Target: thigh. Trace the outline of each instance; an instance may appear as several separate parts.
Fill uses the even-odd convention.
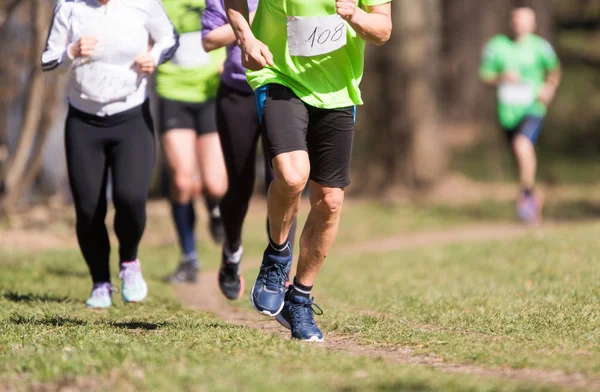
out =
[[[217,98],[217,126],[228,173],[230,177],[254,172],[257,144],[260,133],[257,110],[253,94],[242,93],[221,84]]]
[[[304,103],[288,88],[277,84],[270,84],[257,91],[257,107],[265,144],[268,150],[270,161],[281,154],[296,151],[308,151],[307,140],[306,140],[309,121],[308,109]]]
[[[355,107],[349,107],[338,109],[322,109],[310,108],[310,124],[307,138],[311,168],[310,179],[323,186],[334,188],[346,188],[350,183],[350,172],[352,148],[355,130]]]
[[[197,170],[196,155],[196,132],[192,129],[174,129],[162,135],[162,146],[167,164],[172,174],[179,175],[185,175],[191,177],[195,175]]]
[[[140,115],[118,126],[115,130],[119,136],[118,141],[112,145],[109,151],[110,164],[113,184],[113,192],[115,201],[134,201],[145,200],[152,180],[155,158],[155,145],[153,132],[147,121]]]
[[[106,206],[106,197],[105,193],[108,168],[105,150],[107,142],[104,137],[105,129],[92,126],[76,116],[70,111],[66,121],[65,134],[65,147],[69,180],[75,204],[78,211],[84,212],[89,215],[93,215],[100,207]]]
[[[217,133],[216,106],[216,102],[214,98],[202,103],[189,104],[189,110],[194,120],[194,127],[198,136]]]
[[[159,98],[158,106],[159,120],[159,134],[166,134],[172,130],[189,129],[195,129],[195,118],[193,117],[193,113],[188,110],[189,104],[185,102],[170,100],[162,98]]]
[[[207,186],[216,185],[216,183],[226,182],[227,175],[218,133],[211,133],[209,134],[201,135],[196,140],[196,155],[198,164],[198,168],[200,176],[200,181]]]

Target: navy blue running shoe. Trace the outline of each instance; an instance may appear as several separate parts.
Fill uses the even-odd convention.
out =
[[[277,316],[277,321],[283,326],[291,330],[292,338],[308,342],[323,342],[323,334],[317,326],[314,320],[314,314],[323,315],[322,309],[313,302],[314,298],[308,298],[304,296],[287,293],[284,308]]]
[[[290,248],[289,242],[284,251],[279,252],[275,250],[269,245],[264,252],[262,264],[256,281],[252,288],[250,295],[251,303],[258,312],[264,315],[274,317],[283,309],[288,280],[293,258],[291,247]]]

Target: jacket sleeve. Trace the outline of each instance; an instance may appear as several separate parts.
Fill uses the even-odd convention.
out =
[[[69,33],[70,27],[70,17],[73,4],[70,0],[59,0],[54,10],[44,53],[42,54],[41,65],[43,71],[50,71],[60,67],[67,67],[71,65],[73,59],[69,58],[68,50],[71,38]]]
[[[148,14],[147,29],[154,43],[150,53],[154,59],[157,66],[171,59],[179,46],[179,35],[166,13],[160,0],[148,0]]]

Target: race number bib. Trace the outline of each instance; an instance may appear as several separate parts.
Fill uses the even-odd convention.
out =
[[[338,15],[332,15],[328,16],[306,17],[292,16],[288,16],[287,23],[288,44],[290,56],[298,56],[311,57],[326,54],[337,50],[345,46],[347,42],[347,27],[345,21]]]
[[[180,45],[171,61],[173,64],[185,69],[196,68],[202,67],[210,64],[211,58],[210,54],[205,52],[202,45],[202,36],[201,32],[195,32],[191,33],[181,34],[179,42]]]
[[[523,83],[501,83],[498,89],[498,98],[501,103],[509,105],[518,105],[527,106],[533,104],[536,98],[535,90],[533,86]]]
[[[120,100],[125,98],[137,90],[143,78],[133,69],[128,67],[108,64],[95,61],[83,61],[74,67],[74,80],[82,98],[92,100],[96,102],[103,103]]]

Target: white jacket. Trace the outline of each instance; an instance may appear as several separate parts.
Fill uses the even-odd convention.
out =
[[[55,8],[45,51],[42,56],[42,70],[48,71],[61,67],[68,67],[70,79],[68,93],[69,103],[78,110],[99,116],[113,115],[140,105],[147,99],[147,76],[137,73],[133,65],[136,56],[147,52],[150,39],[154,42],[150,52],[157,66],[172,58],[178,46],[179,37],[163,8],[160,0],[110,0],[105,6],[97,0],[59,0]],[[84,36],[92,36],[98,40],[94,53],[90,58],[70,59],[68,47]]]

